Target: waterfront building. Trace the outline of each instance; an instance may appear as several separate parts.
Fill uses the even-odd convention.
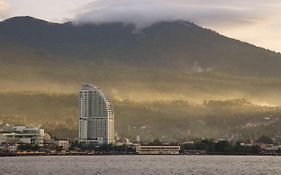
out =
[[[139,154],[144,155],[176,155],[180,153],[180,146],[137,146],[136,148],[136,152]]]
[[[102,90],[90,84],[83,84],[80,91],[80,105],[79,128],[79,142],[86,144],[109,144],[114,143],[114,113],[112,104],[109,99]]]
[[[262,154],[267,155],[276,155],[281,151],[281,147],[279,146],[271,146],[273,147],[268,147],[264,149],[263,148]]]
[[[2,131],[0,134],[0,143],[9,143],[14,144],[19,143],[34,144],[43,145],[44,141],[49,135],[45,133],[44,129],[38,128],[29,127],[21,126],[13,126],[10,131]]]
[[[70,144],[68,140],[56,140],[54,143],[58,146],[63,148],[61,149],[68,151],[70,147]]]
[[[3,153],[7,153],[16,152],[17,148],[17,145],[15,144],[4,143],[0,143],[0,154]]]

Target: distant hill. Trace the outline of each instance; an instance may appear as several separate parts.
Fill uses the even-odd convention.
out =
[[[213,31],[198,26],[192,23],[183,21],[165,22],[156,23],[140,31],[135,30],[134,25],[125,25],[121,23],[109,23],[97,25],[92,24],[84,25],[74,25],[70,22],[62,24],[52,23],[30,17],[16,17],[0,22],[0,91],[25,91],[64,92],[71,93],[76,92],[82,82],[91,82],[122,98],[128,98],[128,93],[133,98],[135,94],[156,93],[161,98],[169,93],[173,93],[173,100],[179,96],[188,96],[192,102],[195,97],[201,101],[205,99],[228,98],[242,98],[255,97],[255,101],[260,99],[264,101],[277,103],[281,96],[279,89],[281,82],[281,55],[243,42],[225,37]],[[176,88],[179,92],[172,91]]]
[[[125,25],[121,23],[115,23],[75,25],[70,22],[62,24],[52,23],[30,17],[16,17],[0,22],[0,98],[0,102],[3,106],[0,119],[11,120],[16,118],[19,122],[28,122],[22,120],[30,115],[31,119],[38,117],[42,123],[50,129],[52,125],[47,120],[55,118],[59,119],[58,126],[71,118],[73,130],[77,129],[75,122],[75,116],[77,112],[76,99],[78,90],[82,82],[90,82],[104,89],[115,102],[116,109],[118,112],[116,118],[127,122],[122,125],[117,123],[117,131],[123,134],[132,127],[140,127],[143,123],[136,120],[146,121],[153,116],[162,117],[164,121],[156,126],[159,130],[170,122],[175,125],[180,124],[176,120],[193,123],[195,127],[180,127],[183,129],[194,130],[196,136],[208,133],[212,136],[219,136],[223,134],[219,126],[226,127],[237,118],[241,123],[235,127],[241,127],[257,116],[261,122],[268,113],[273,113],[278,119],[279,113],[279,108],[266,108],[272,104],[281,105],[281,54],[277,53],[243,42],[223,36],[209,29],[205,29],[190,22],[183,21],[165,22],[159,22],[142,30],[136,30],[135,25]],[[254,113],[249,110],[241,112],[237,105],[245,101],[223,101],[233,99],[246,99],[250,104],[256,105]],[[16,99],[29,102],[23,107],[17,103],[18,108],[9,108],[5,102],[8,99]],[[227,122],[220,125],[220,121],[211,126],[210,117],[215,116],[215,121],[226,116],[227,113],[230,117]],[[191,107],[183,105],[177,106],[177,101],[184,102],[188,101],[197,104]],[[171,135],[180,133],[170,129]],[[224,106],[223,110],[217,110],[217,106]],[[208,128],[203,132],[199,132],[202,127]],[[147,105],[152,105],[152,108],[143,108]],[[164,113],[160,111],[161,107],[166,109]],[[29,94],[34,100],[29,101]],[[199,116],[195,121],[192,116]],[[51,110],[44,109],[50,105]],[[226,130],[233,131],[232,126]],[[246,109],[253,109],[249,105]],[[170,104],[176,107],[171,109]],[[150,122],[156,122],[155,118]],[[200,106],[198,111],[196,105]]]
[[[281,107],[267,107],[255,105],[244,99],[238,99],[222,101],[207,101],[203,104],[196,104],[185,101],[180,101],[136,102],[128,100],[120,101],[117,99],[112,99],[115,110],[115,128],[119,136],[128,137],[134,139],[140,134],[142,140],[150,140],[157,138],[168,141],[176,141],[188,138],[196,137],[219,138],[228,138],[233,137],[234,139],[241,138],[257,137],[261,135],[267,135],[273,137],[280,136],[281,118],[280,119]],[[78,99],[77,95],[70,95],[24,94],[11,93],[7,94],[0,94],[0,119],[1,123],[20,124],[37,126],[41,126],[47,130],[51,135],[60,138],[76,138],[78,134]]]
[[[2,56],[11,54],[9,50],[13,47],[18,50],[24,48],[26,52],[34,54],[39,57],[46,56],[50,59],[64,58],[70,61],[71,60],[95,61],[100,60],[128,66],[134,66],[148,68],[161,68],[179,71],[190,71],[195,68],[195,71],[212,71],[238,75],[263,76],[280,76],[281,55],[243,42],[225,37],[213,31],[202,28],[192,23],[183,21],[167,22],[162,22],[156,23],[151,26],[140,31],[136,31],[134,25],[125,25],[121,23],[110,23],[98,25],[89,24],[87,25],[74,25],[70,22],[62,24],[57,24],[28,17],[15,17],[4,21],[0,23],[0,38],[1,52]]]

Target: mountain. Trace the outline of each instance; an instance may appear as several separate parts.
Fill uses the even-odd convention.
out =
[[[0,22],[0,92],[2,108],[0,119],[12,122],[27,123],[38,117],[36,124],[42,124],[52,131],[52,125],[62,125],[72,132],[78,127],[74,123],[77,113],[77,93],[82,82],[90,82],[104,89],[114,101],[117,114],[116,118],[126,122],[117,124],[117,131],[125,135],[126,128],[148,126],[145,121],[157,122],[157,116],[164,120],[157,126],[158,130],[146,130],[155,133],[163,127],[176,126],[181,121],[182,125],[181,129],[196,131],[196,137],[202,127],[208,128],[201,135],[208,133],[218,137],[225,133],[218,127],[224,128],[238,117],[240,122],[236,127],[243,127],[256,116],[261,120],[269,114],[276,117],[278,122],[279,108],[271,105],[281,105],[281,94],[280,90],[281,82],[281,54],[243,42],[223,36],[209,29],[205,29],[195,24],[185,21],[159,22],[141,30],[137,30],[133,24],[112,23],[79,25],[69,22],[61,24],[53,23],[29,17],[16,17]],[[213,110],[212,103],[205,107],[202,101],[224,101],[233,99],[245,99],[260,109],[255,112],[246,109],[241,115],[241,108],[235,107],[236,103],[231,103],[222,110]],[[225,124],[216,123],[211,127],[207,127],[208,121],[212,124],[209,117],[224,118],[230,116]],[[176,131],[168,130],[170,135],[178,134],[180,130]],[[10,110],[9,104],[15,104],[14,108]],[[54,124],[48,120],[59,120]],[[166,113],[161,112],[161,108],[165,109]],[[27,102],[22,106],[19,102]],[[214,104],[220,107],[220,102]],[[230,125],[229,131],[234,131]],[[151,105],[151,109],[144,107]],[[66,121],[72,121],[71,125]],[[7,99],[11,103],[6,103]]]
[[[165,22],[160,22],[139,31],[132,25],[125,25],[121,23],[109,23],[97,25],[92,24],[84,25],[75,25],[70,22],[62,24],[52,23],[30,17],[16,17],[0,22],[0,69],[0,87],[2,91],[48,91],[56,92],[60,91],[73,93],[77,90],[82,82],[92,82],[111,92],[113,87],[122,97],[127,96],[128,92],[134,97],[137,90],[142,98],[149,90],[161,96],[165,95],[173,89],[177,89],[179,93],[173,96],[187,96],[201,102],[205,99],[221,97],[240,98],[256,97],[255,101],[259,100],[268,103],[278,103],[281,96],[279,92],[281,55],[249,44],[225,37],[211,30],[202,28],[192,23],[183,21]],[[194,92],[190,95],[185,91]],[[166,82],[171,82],[168,86]]]
[[[0,39],[2,48],[1,53],[5,53],[6,46],[11,47],[7,43],[34,50],[34,49],[43,54],[77,60],[104,60],[128,66],[134,66],[147,68],[159,68],[186,71],[198,66],[198,71],[202,71],[206,70],[238,75],[263,76],[275,76],[279,77],[280,71],[281,55],[249,44],[225,37],[213,31],[202,28],[192,23],[183,21],[167,22],[160,22],[153,25],[138,32],[133,25],[125,25],[121,23],[112,23],[97,25],[90,24],[86,25],[74,25],[70,23],[59,24],[51,23],[29,17],[15,17],[4,21],[0,23]]]

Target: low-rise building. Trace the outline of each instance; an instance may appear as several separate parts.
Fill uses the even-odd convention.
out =
[[[12,144],[21,143],[30,144],[34,144],[43,145],[44,141],[48,135],[45,133],[44,129],[39,128],[35,128],[22,126],[14,126],[11,131],[5,131],[0,133],[0,144],[4,142]]]
[[[56,140],[55,143],[56,145],[63,148],[63,150],[64,150],[68,151],[70,147],[70,144],[68,140]]]
[[[262,152],[263,154],[268,155],[276,155],[280,152],[281,148],[278,146],[272,146],[274,147],[269,147],[264,149]]]
[[[137,154],[146,155],[175,155],[180,153],[180,146],[137,146],[136,148],[136,152]]]
[[[1,143],[0,146],[0,153],[12,152],[16,152],[17,147],[18,146],[14,144],[10,144],[3,142],[5,143]]]

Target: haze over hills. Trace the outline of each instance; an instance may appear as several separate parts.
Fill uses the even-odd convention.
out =
[[[0,83],[2,111],[2,118],[9,121],[15,119],[19,122],[30,122],[30,119],[39,118],[33,123],[47,125],[50,131],[55,123],[49,123],[49,119],[57,119],[57,125],[62,125],[72,131],[77,127],[74,122],[77,115],[77,93],[81,82],[91,82],[102,88],[111,96],[115,103],[117,114],[116,118],[120,119],[116,130],[125,135],[129,127],[130,133],[138,134],[143,126],[150,128],[161,118],[163,122],[153,129],[147,130],[151,136],[172,135],[180,133],[180,131],[160,132],[161,128],[183,123],[180,130],[187,130],[190,136],[203,136],[209,134],[214,137],[220,137],[224,135],[224,128],[238,117],[237,125],[228,128],[229,134],[253,120],[258,118],[264,128],[263,118],[269,115],[273,116],[276,125],[279,121],[279,107],[269,106],[281,104],[281,95],[280,91],[281,81],[281,54],[253,46],[247,43],[225,37],[211,30],[202,28],[192,23],[184,21],[164,22],[156,23],[142,30],[138,30],[132,25],[125,25],[121,23],[116,23],[77,25],[71,23],[55,24],[29,17],[16,17],[0,22]],[[229,100],[242,98],[255,107],[254,111],[241,109],[249,108],[249,105],[236,105],[231,103],[228,112],[224,112],[224,105],[216,104],[220,109],[213,110],[210,106],[202,104],[204,100]],[[220,118],[230,116],[222,126],[218,123],[210,126],[211,122],[208,117]],[[4,103],[11,98],[25,103],[24,107],[19,102]],[[45,107],[54,104],[52,110],[45,110]],[[15,109],[6,111],[13,103],[15,104]],[[132,132],[132,127],[139,128],[136,132]],[[207,128],[203,132],[199,129],[203,127]],[[161,112],[161,108],[166,108],[165,112]],[[73,121],[68,125],[66,121]],[[22,111],[31,111],[26,113]]]

